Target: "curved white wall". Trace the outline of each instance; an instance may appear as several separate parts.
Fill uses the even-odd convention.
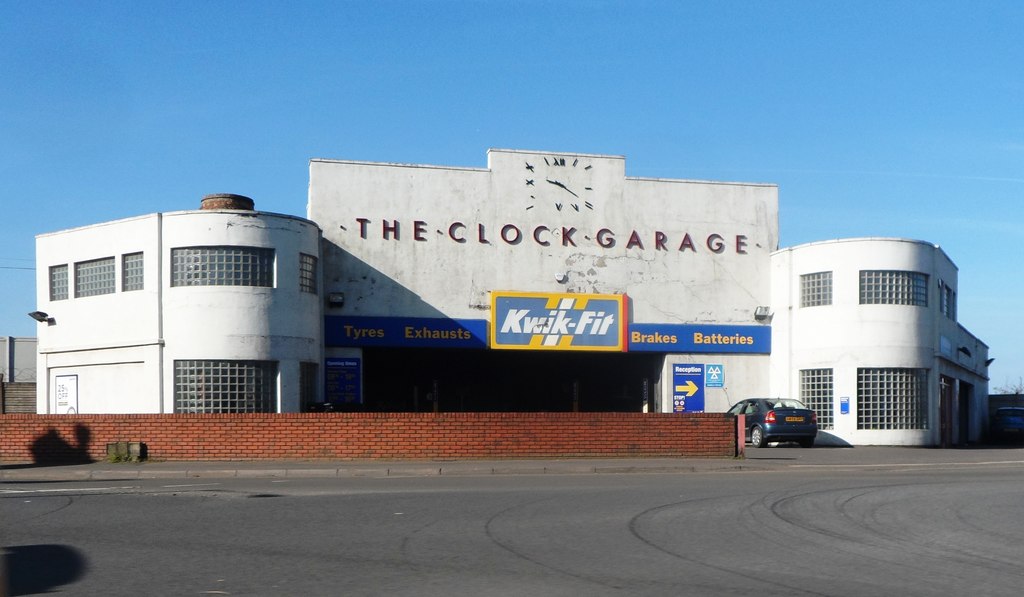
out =
[[[77,380],[79,413],[174,412],[174,361],[215,359],[277,361],[277,411],[299,411],[300,362],[322,363],[322,316],[319,287],[317,294],[300,291],[300,253],[320,258],[320,228],[310,221],[291,216],[244,210],[196,210],[144,216],[37,236],[37,306],[54,318],[54,323],[39,325],[37,412],[54,412],[53,390],[57,378]],[[171,249],[194,246],[242,246],[274,249],[274,287],[214,286],[171,286]],[[74,263],[113,256],[116,264],[116,292],[97,296],[74,297]],[[143,252],[144,289],[132,291],[122,290],[121,258],[125,254]],[[49,301],[49,266],[68,265],[69,298]]]
[[[163,298],[162,303],[165,372],[164,387],[164,412],[173,412],[173,364],[175,360],[220,359],[277,361],[279,365],[279,410],[285,413],[299,411],[299,362],[321,363],[321,323],[319,295],[301,291],[299,285],[300,253],[319,257],[319,228],[311,222],[290,216],[247,211],[193,211],[164,214],[161,262],[166,264],[162,277]],[[274,287],[224,286],[171,286],[171,253],[173,249],[194,246],[243,246],[275,249]]]
[[[771,394],[800,397],[800,370],[832,368],[834,388],[834,427],[824,437],[834,436],[837,442],[864,445],[931,445],[939,442],[939,375],[958,368],[960,377],[979,385],[984,381],[977,371],[988,350],[954,321],[940,312],[939,280],[956,291],[958,270],[938,246],[925,242],[899,239],[863,238],[812,243],[777,251],[772,257],[773,343],[771,365]],[[928,370],[928,428],[917,430],[870,430],[857,428],[857,377],[859,368],[907,368]],[[928,306],[860,304],[860,270],[891,270],[921,272],[928,276]],[[832,271],[832,305],[801,307],[801,275]],[[966,344],[974,346],[971,363],[957,363],[959,355],[947,347]],[[849,400],[849,414],[841,414],[841,400]],[[979,404],[975,406],[974,419],[984,418]]]

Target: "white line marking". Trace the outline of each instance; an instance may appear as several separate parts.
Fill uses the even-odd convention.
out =
[[[976,466],[999,465],[1023,465],[1024,461],[986,461],[982,462],[954,462],[932,463],[885,463],[863,464],[801,464],[789,465],[793,468],[866,468],[889,467],[924,467],[947,466]]]
[[[109,491],[116,490],[137,489],[141,488],[138,486],[125,486],[121,487],[110,487],[88,488],[71,488],[49,489],[14,490],[0,490],[0,493],[7,494],[45,493],[60,493],[73,492],[96,491]]]

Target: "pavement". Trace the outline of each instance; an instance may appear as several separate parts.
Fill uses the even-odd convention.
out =
[[[759,449],[748,447],[743,458],[695,458],[673,457],[631,458],[576,458],[453,460],[244,460],[222,461],[153,461],[117,463],[102,461],[80,464],[44,465],[22,462],[0,462],[0,482],[109,480],[118,479],[234,478],[307,478],[364,477],[584,474],[758,472],[770,472],[774,470],[859,469],[899,469],[933,467],[1024,466],[1024,446],[976,446],[948,449],[879,446],[802,449],[788,444]]]

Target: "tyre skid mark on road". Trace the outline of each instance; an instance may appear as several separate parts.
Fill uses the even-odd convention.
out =
[[[700,566],[732,576],[751,581],[762,593],[766,584],[785,590],[789,594],[829,597],[830,593],[825,593],[807,589],[771,579],[760,573],[748,573],[736,566],[728,566],[714,563],[708,560],[685,554],[665,546],[646,536],[640,528],[642,521],[659,513],[677,509],[681,506],[687,506],[708,503],[721,504],[722,497],[685,500],[651,508],[639,513],[630,520],[629,527],[631,534],[644,544],[660,552],[679,560]],[[706,583],[694,584],[690,583],[690,587],[696,586],[708,589],[709,594],[723,589],[722,585]],[[762,494],[745,494],[728,497],[737,499],[755,497]],[[747,504],[747,510],[758,502]]]
[[[485,524],[485,534],[489,540],[500,548],[525,561],[556,573],[612,589],[623,590],[629,588],[619,583],[613,583],[558,567],[529,555],[498,537],[494,527],[499,518],[517,509],[544,502],[552,501],[557,498],[546,498],[517,504],[499,511],[488,519]]]
[[[897,564],[888,554],[911,552],[906,542],[878,534],[876,527],[863,524],[853,513],[853,506],[859,502],[886,490],[917,487],[919,484],[889,484],[843,489],[832,489],[793,494],[773,499],[765,495],[764,504],[773,517],[790,529],[798,529],[815,536],[830,538],[828,548],[880,566],[898,565],[903,569],[912,568],[922,573],[925,578],[932,578],[937,572],[918,564],[901,561]],[[814,498],[831,496],[840,493],[832,500],[833,514],[838,514],[841,521],[852,524],[854,528],[864,531],[864,536],[855,536],[852,532],[836,530],[813,522],[816,518],[808,514],[806,503]],[[795,533],[788,533],[798,545],[805,538]],[[821,516],[817,519],[834,523],[835,518]],[[815,548],[808,548],[804,550],[814,552]],[[849,495],[841,495],[851,491],[856,492]]]
[[[1001,559],[980,553],[975,550],[968,551],[963,544],[952,545],[949,541],[923,543],[912,537],[908,538],[907,533],[895,529],[879,516],[880,508],[876,506],[868,511],[873,527],[865,526],[878,536],[885,537],[897,544],[905,551],[912,551],[922,556],[936,560],[941,564],[951,561],[976,568],[981,568],[1001,574],[1008,574],[1019,578],[1024,576],[1018,561],[1014,558]],[[941,495],[939,491],[932,491],[930,487],[949,489],[948,484],[918,484],[907,486],[916,489],[928,487],[928,495]],[[934,519],[944,521],[944,526],[949,527],[948,522],[958,516],[945,516],[936,509],[932,508],[931,512]],[[952,505],[957,509],[953,512],[961,512],[965,504],[972,500],[951,500],[946,505]],[[948,534],[962,538],[962,533],[948,532]],[[966,488],[976,490],[972,485]],[[1013,543],[1019,543],[1018,536]]]
[[[838,540],[829,543],[827,548],[840,551],[883,567],[897,566],[903,575],[909,570],[919,572],[913,577],[916,586],[925,580],[936,592],[948,591],[961,579],[956,573],[947,571],[950,562],[974,568],[979,568],[1016,578],[1024,576],[1016,562],[1000,559],[975,552],[967,554],[956,545],[945,542],[922,542],[918,536],[909,534],[906,528],[897,529],[879,516],[881,509],[896,503],[882,494],[892,490],[925,490],[928,495],[938,495],[936,488],[948,489],[948,484],[903,483],[841,490],[824,490],[787,496],[770,503],[771,511],[782,522],[810,533]],[[851,529],[862,531],[860,537],[853,533],[836,531],[814,521],[835,522],[834,518],[823,516],[817,518],[807,514],[810,510],[807,506],[808,498],[821,497],[854,489],[869,489],[832,502],[842,522],[852,525]],[[798,544],[802,537],[791,535]],[[936,523],[943,518],[935,515]],[[902,502],[909,502],[911,498],[904,498]]]

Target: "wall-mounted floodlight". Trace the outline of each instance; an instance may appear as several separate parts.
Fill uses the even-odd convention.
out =
[[[965,346],[960,346],[957,350],[969,358],[973,356],[970,350]]]
[[[990,358],[986,359],[984,363],[986,367],[990,366],[991,364],[995,359],[993,356],[992,358]]]
[[[34,311],[27,314],[37,322],[44,323],[52,324],[55,322],[54,318],[50,317],[46,312],[38,311]]]
[[[328,294],[327,298],[328,306],[334,308],[339,308],[344,306],[345,296],[343,292],[333,292]]]
[[[755,320],[760,321],[764,321],[772,317],[772,313],[770,307],[766,306],[759,306],[755,308],[754,315]]]

